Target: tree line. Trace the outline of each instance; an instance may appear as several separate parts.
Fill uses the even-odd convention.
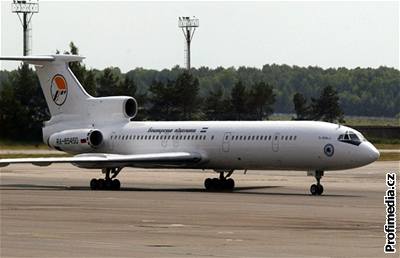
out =
[[[343,121],[343,114],[358,115],[393,116],[398,114],[400,75],[399,71],[391,68],[381,67],[377,69],[323,69],[315,67],[302,68],[283,65],[266,65],[261,69],[244,67],[211,69],[204,67],[187,71],[177,66],[159,71],[139,68],[123,73],[117,67],[108,67],[103,70],[89,69],[81,62],[70,63],[70,67],[87,92],[93,96],[105,96],[126,95],[135,97],[140,105],[137,120],[266,120],[273,112],[282,113],[295,113],[294,119],[305,120]],[[0,139],[21,140],[40,140],[42,121],[49,120],[49,113],[37,78],[33,70],[26,65],[22,65],[15,71],[0,71]],[[78,54],[78,48],[71,41],[70,50],[66,53]]]

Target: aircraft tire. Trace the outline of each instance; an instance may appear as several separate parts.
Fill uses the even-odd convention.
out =
[[[98,188],[98,180],[95,178],[93,178],[92,180],[91,178],[90,185],[91,190],[97,190]]]
[[[98,179],[97,184],[98,182],[98,188],[96,189],[100,190],[104,190],[105,188],[105,180],[103,179]]]
[[[211,190],[212,190],[216,191],[221,189],[222,187],[220,186],[222,186],[221,182],[218,178],[214,178],[212,179],[211,180]]]
[[[120,185],[121,187],[120,181],[118,179],[114,179],[114,181],[113,179],[111,183],[112,189],[113,190],[120,190]]]
[[[211,190],[213,185],[212,180],[211,178],[207,178],[206,180],[205,178],[204,185],[205,189],[207,190]]]
[[[318,185],[317,186],[318,190],[317,193],[318,195],[322,195],[322,194],[324,190],[323,186],[320,184]]]
[[[104,189],[107,190],[112,190],[113,188],[113,182],[110,180],[105,180],[104,183]]]
[[[316,184],[312,184],[310,188],[310,191],[312,195],[318,195],[318,186]]]
[[[224,189],[229,190],[233,191],[232,190],[234,189],[235,183],[233,179],[232,178],[228,178],[225,182],[224,187],[225,185]]]

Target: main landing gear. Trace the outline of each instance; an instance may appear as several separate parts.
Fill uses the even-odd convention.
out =
[[[323,187],[320,183],[320,181],[324,174],[324,171],[314,171],[308,174],[315,176],[314,177],[316,178],[317,182],[317,184],[312,184],[310,188],[310,191],[312,195],[321,195],[323,192]]]
[[[105,168],[101,170],[104,175],[105,173],[105,179],[99,179],[93,178],[90,182],[90,186],[91,190],[119,190],[120,188],[120,182],[118,179],[114,179],[119,173],[122,169],[123,168]],[[112,174],[111,178],[110,174]]]
[[[231,191],[234,189],[235,183],[233,179],[228,177],[232,176],[233,170],[232,170],[227,171],[215,171],[220,174],[219,178],[208,178],[204,181],[204,185],[207,191]],[[226,172],[227,174],[225,177],[224,173]]]

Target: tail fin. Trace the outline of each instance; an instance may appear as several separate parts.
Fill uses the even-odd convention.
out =
[[[92,98],[83,88],[70,69],[68,65],[69,62],[77,61],[81,61],[84,57],[73,55],[50,55],[48,56],[33,56],[11,57],[0,57],[0,60],[10,60],[23,61],[27,63],[35,65],[40,82],[51,116],[55,116],[61,114],[80,114],[85,113],[87,107],[85,104],[88,99]]]

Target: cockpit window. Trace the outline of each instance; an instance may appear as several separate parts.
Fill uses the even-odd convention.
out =
[[[338,140],[342,142],[351,144],[356,145],[360,145],[362,140],[363,140],[363,137],[360,138],[356,133],[349,131],[348,131],[343,134],[339,135]]]

